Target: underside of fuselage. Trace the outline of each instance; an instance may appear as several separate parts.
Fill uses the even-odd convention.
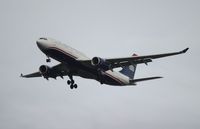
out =
[[[75,56],[71,54],[56,47],[51,47],[42,52],[44,52],[47,56],[48,56],[62,63],[69,69],[70,69],[71,74],[75,76],[78,76],[89,79],[94,79],[98,81],[103,84],[114,85],[125,85],[124,83],[117,78],[105,72],[104,71],[100,78],[97,71],[97,69],[91,68],[88,67],[82,64],[80,63],[82,62],[77,61],[78,57]]]

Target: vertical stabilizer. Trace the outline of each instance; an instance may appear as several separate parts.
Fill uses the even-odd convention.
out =
[[[133,65],[123,67],[121,71],[119,72],[127,76],[131,79],[134,79],[134,77],[136,69],[136,65],[135,64]]]
[[[121,73],[129,77],[129,79],[134,79],[136,68],[137,64],[131,64],[133,65],[125,66],[123,67],[121,71],[118,71]],[[133,54],[132,56],[137,56],[137,54]]]

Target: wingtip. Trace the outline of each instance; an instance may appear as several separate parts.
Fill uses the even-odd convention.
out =
[[[21,72],[20,77],[23,77],[23,74]]]
[[[186,53],[189,49],[190,48],[185,48],[187,49],[182,50],[182,53]]]
[[[154,78],[156,79],[164,78],[161,76],[157,76],[157,77]]]

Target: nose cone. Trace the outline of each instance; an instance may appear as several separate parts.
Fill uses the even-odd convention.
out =
[[[36,42],[39,49],[43,51],[47,49],[49,46],[50,45],[46,42],[41,40],[37,40]]]

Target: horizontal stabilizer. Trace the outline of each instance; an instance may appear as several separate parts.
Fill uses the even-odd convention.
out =
[[[142,78],[131,80],[129,81],[132,83],[136,83],[137,82],[150,80],[162,78],[164,77],[156,76],[158,77],[154,77]]]

